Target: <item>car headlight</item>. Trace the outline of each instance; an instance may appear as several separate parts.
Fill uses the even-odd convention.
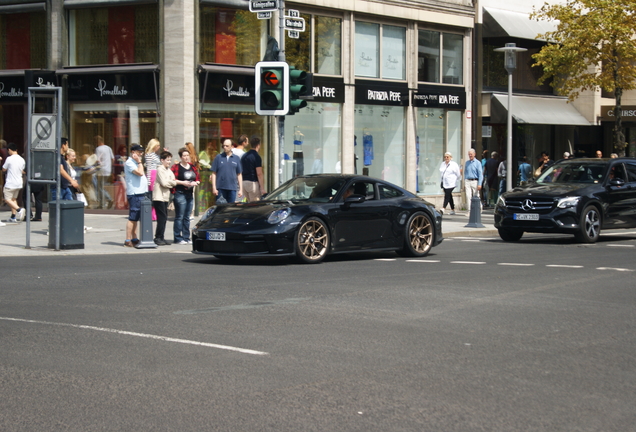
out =
[[[566,197],[559,199],[559,200],[557,204],[557,208],[567,208],[576,207],[579,201],[580,201],[580,197]]]
[[[213,206],[211,207],[210,207],[205,211],[200,220],[202,221],[208,218],[213,214],[217,207],[218,206]]]
[[[291,209],[289,208],[282,208],[284,209],[279,209],[272,212],[269,217],[268,216],[267,222],[271,224],[277,224],[281,222],[287,218],[291,213]]]
[[[501,206],[505,207],[506,205],[505,198],[503,196],[499,196],[497,203],[497,206]]]

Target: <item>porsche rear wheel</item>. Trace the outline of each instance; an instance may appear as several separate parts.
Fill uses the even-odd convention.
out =
[[[328,228],[324,222],[320,219],[312,216],[302,223],[296,235],[296,256],[304,263],[320,263],[325,257],[329,249],[329,233]]]
[[[404,256],[409,256],[422,257],[427,255],[432,247],[434,236],[434,226],[430,216],[422,212],[417,212],[411,216],[407,224],[405,234],[405,243],[403,249],[398,252]]]

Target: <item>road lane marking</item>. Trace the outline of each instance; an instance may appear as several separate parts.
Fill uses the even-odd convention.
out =
[[[597,268],[597,270],[609,270],[625,272],[630,272],[635,271],[631,269],[619,268],[601,267],[599,267]]]
[[[481,262],[463,261],[452,261],[449,263],[454,264],[461,264],[478,265],[482,265],[487,263],[485,262]]]
[[[114,329],[66,323],[61,323],[33,320],[5,317],[0,317],[0,320],[38,324],[55,326],[76,328],[80,329],[97,331],[144,338],[169,342],[185,344],[225,350],[238,352],[246,354],[257,355],[268,355],[268,353],[259,351],[235,347],[196,341],[168,337],[164,336],[125,331]]]
[[[379,258],[374,260],[379,261],[385,261],[389,262],[396,261],[396,259],[394,258]]]
[[[173,312],[175,314],[186,315],[190,315],[202,313],[206,313],[230,310],[244,310],[264,307],[269,306],[291,304],[297,304],[304,301],[310,300],[310,298],[289,298],[276,301],[267,301],[255,302],[247,304],[230,305],[226,306],[214,307],[192,310],[185,310]]]
[[[438,260],[434,260],[416,259],[407,259],[406,262],[415,262],[432,263],[439,263],[442,261]]]
[[[496,265],[505,266],[533,266],[536,264],[526,263],[499,263]]]
[[[608,244],[605,246],[610,247],[626,247],[631,248],[635,247],[635,245],[623,244]]]
[[[555,264],[551,265],[546,265],[546,267],[559,268],[582,268],[585,266],[575,265],[558,265]]]

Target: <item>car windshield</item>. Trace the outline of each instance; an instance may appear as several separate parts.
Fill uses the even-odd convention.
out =
[[[342,187],[345,183],[345,179],[337,177],[299,177],[287,182],[269,194],[263,199],[268,200],[301,201],[305,200],[312,202],[330,202],[336,194]]]
[[[537,183],[587,183],[592,184],[602,182],[607,165],[607,161],[579,161],[573,160],[555,164],[549,168],[537,179]]]

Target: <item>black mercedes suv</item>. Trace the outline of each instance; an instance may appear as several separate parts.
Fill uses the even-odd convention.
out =
[[[500,236],[505,241],[518,241],[525,232],[574,234],[578,242],[589,243],[597,242],[601,229],[636,228],[636,158],[599,159],[581,158],[560,161],[550,167],[537,179],[525,187],[517,187],[501,196],[495,208],[494,220]]]

